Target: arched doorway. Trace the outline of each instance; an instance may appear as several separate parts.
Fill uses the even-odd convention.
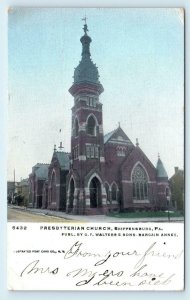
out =
[[[74,196],[75,188],[74,179],[72,178],[70,182],[69,191],[69,201],[68,212],[71,212],[73,209]]]
[[[38,196],[38,201],[37,208],[42,208],[42,196],[40,196],[42,195]]]
[[[93,208],[101,207],[101,184],[97,177],[95,177],[91,180],[90,185],[90,207]]]

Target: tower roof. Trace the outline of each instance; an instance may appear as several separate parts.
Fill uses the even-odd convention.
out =
[[[74,81],[73,85],[70,89],[71,94],[73,94],[73,87],[77,85],[86,84],[95,85],[97,90],[99,93],[103,92],[103,87],[100,82],[99,79],[99,74],[97,66],[93,62],[91,59],[90,46],[90,42],[91,44],[92,40],[89,35],[88,37],[87,31],[88,33],[88,28],[86,22],[86,17],[85,19],[85,23],[83,29],[84,30],[84,34],[81,38],[80,40],[82,44],[82,58],[77,67],[75,68],[74,73]]]
[[[157,166],[157,177],[160,178],[168,178],[168,176],[163,164],[160,158],[161,157],[158,157]]]

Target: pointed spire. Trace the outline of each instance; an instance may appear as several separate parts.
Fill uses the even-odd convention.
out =
[[[160,154],[158,153],[157,169],[157,177],[160,178],[168,178],[168,176],[164,166],[160,158]]]
[[[69,90],[69,91],[74,97],[79,90],[79,86],[80,88],[80,93],[82,90],[84,84],[85,90],[86,93],[86,83],[88,83],[88,86],[91,92],[92,87],[94,92],[95,90],[100,95],[104,90],[99,80],[99,74],[97,66],[94,64],[91,58],[90,47],[90,43],[93,41],[87,33],[88,31],[88,27],[86,21],[87,20],[86,16],[82,19],[85,23],[83,27],[84,33],[85,34],[81,37],[80,41],[82,44],[82,58],[78,65],[75,69],[74,72],[74,77],[73,75],[74,80],[73,84]]]
[[[137,137],[136,139],[136,144],[137,148],[139,146],[139,142]]]

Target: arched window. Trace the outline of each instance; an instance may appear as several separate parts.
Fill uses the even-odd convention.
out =
[[[148,198],[148,181],[147,176],[143,168],[139,165],[137,165],[133,171],[132,177],[133,187],[133,198],[137,200],[143,200]]]
[[[105,187],[107,198],[107,202],[110,202],[109,187],[108,183],[105,183]]]
[[[87,125],[87,134],[94,135],[96,135],[96,122],[93,116],[91,116],[88,118]]]
[[[74,127],[74,135],[77,136],[78,136],[79,130],[79,125],[77,117],[75,120]]]
[[[111,192],[112,201],[117,201],[117,187],[115,183],[112,185]]]
[[[165,191],[166,197],[170,196],[169,195],[169,188],[167,187]]]
[[[125,147],[119,147],[121,146],[117,147],[117,156],[119,156],[124,157],[125,155],[125,149],[126,151]]]

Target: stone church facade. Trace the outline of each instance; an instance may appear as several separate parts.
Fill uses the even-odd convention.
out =
[[[160,158],[156,169],[140,148],[138,142],[134,145],[119,125],[117,129],[104,136],[103,127],[103,106],[99,99],[100,94],[104,91],[103,87],[99,80],[99,76],[98,69],[91,59],[90,48],[91,39],[87,33],[87,26],[85,23],[84,28],[84,34],[80,40],[82,44],[82,57],[80,62],[74,72],[74,81],[69,91],[73,97],[74,103],[72,110],[71,162],[71,164],[67,180],[67,197],[66,210],[68,213],[81,214],[104,214],[109,210],[123,210],[152,209],[166,206],[167,200],[167,196],[169,192],[168,177]]]
[[[162,162],[159,157],[156,169],[139,146],[138,139],[134,145],[133,143],[119,125],[118,128],[105,135],[103,128],[103,106],[99,99],[104,90],[103,86],[100,82],[98,69],[91,59],[90,48],[91,39],[87,32],[89,31],[85,22],[84,27],[84,34],[80,39],[82,46],[82,58],[78,65],[74,71],[74,81],[69,91],[73,98],[74,103],[72,110],[71,154],[55,150],[49,167],[48,176],[44,188],[45,193],[43,207],[46,208],[66,211],[71,214],[105,214],[109,211],[124,211],[143,210],[166,209],[170,193],[167,174]]]

